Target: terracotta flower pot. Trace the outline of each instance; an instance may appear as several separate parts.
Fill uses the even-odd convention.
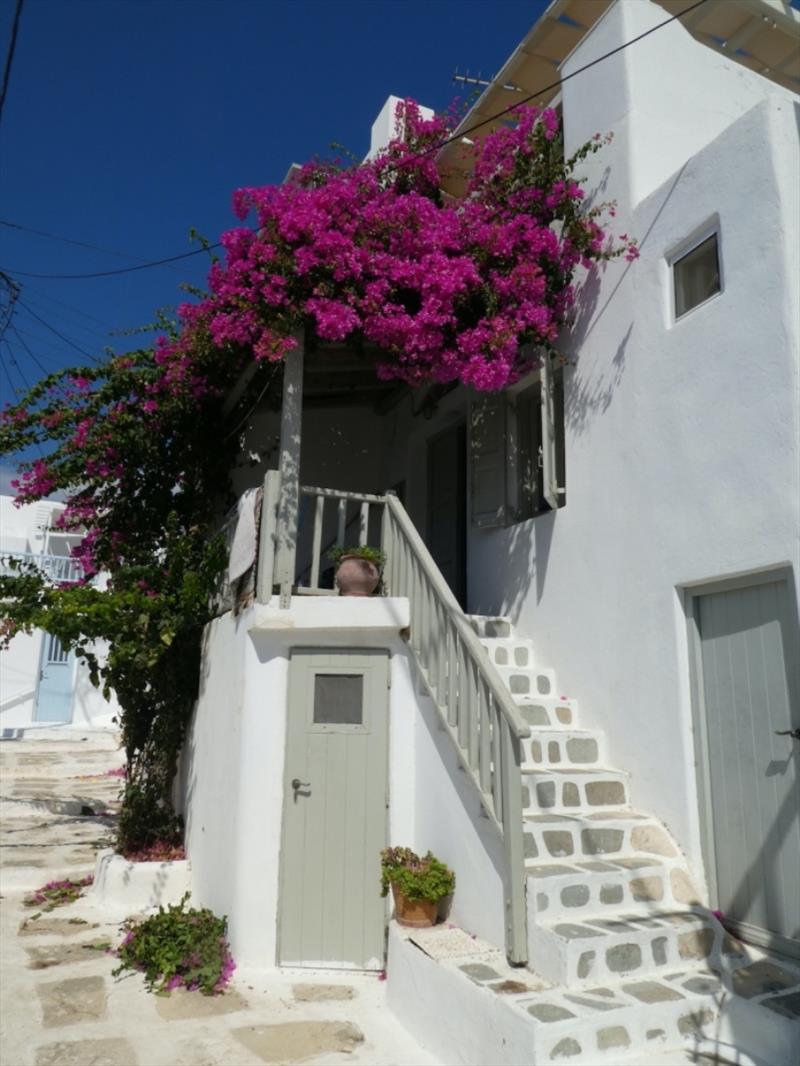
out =
[[[391,887],[394,899],[395,909],[395,918],[398,924],[408,927],[417,928],[429,927],[436,924],[439,906],[438,902],[421,899],[409,900],[394,882]]]
[[[372,595],[377,587],[380,580],[380,571],[374,563],[358,556],[342,556],[336,574],[336,583],[341,595],[366,597]]]

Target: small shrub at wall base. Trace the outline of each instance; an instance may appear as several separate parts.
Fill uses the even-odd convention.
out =
[[[215,995],[224,991],[236,967],[226,938],[227,920],[216,916],[208,909],[196,909],[185,906],[191,895],[187,892],[178,904],[159,908],[158,913],[142,921],[127,919],[120,928],[125,936],[116,953],[121,962],[112,975],[117,976],[128,968],[144,973],[146,989],[166,996],[173,988],[184,987],[190,991],[198,990],[205,995]]]

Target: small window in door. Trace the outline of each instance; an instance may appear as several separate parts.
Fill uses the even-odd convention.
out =
[[[363,724],[363,691],[364,679],[363,674],[335,674],[315,673],[314,681],[313,721],[315,725],[340,725],[359,726]]]
[[[680,318],[721,291],[721,277],[717,234],[713,233],[672,263],[674,291],[675,317]]]

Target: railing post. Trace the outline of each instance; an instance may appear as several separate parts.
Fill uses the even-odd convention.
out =
[[[383,585],[385,595],[390,596],[394,594],[393,590],[397,583],[395,576],[398,572],[399,560],[394,558],[391,534],[391,520],[388,503],[384,502],[381,516],[380,546],[386,556],[386,563],[384,568]]]
[[[315,502],[314,521],[312,541],[312,552],[310,582],[311,588],[317,589],[319,585],[320,560],[325,499],[324,495],[318,495]]]
[[[263,489],[261,520],[259,539],[258,564],[256,591],[257,602],[264,603],[268,602],[272,594],[274,583],[275,553],[277,510],[280,487],[280,476],[278,470],[268,470],[265,475]]]
[[[280,493],[278,507],[276,544],[276,581],[280,587],[280,607],[286,609],[291,605],[291,590],[294,583],[299,501],[299,479],[301,450],[304,338],[302,333],[297,336],[297,347],[288,354],[284,366],[283,393],[279,465],[280,477]]]
[[[520,741],[513,735],[509,724],[502,715],[498,715],[500,734],[503,841],[506,861],[505,907],[506,951],[509,961],[513,963],[527,963],[527,949],[525,885]]]

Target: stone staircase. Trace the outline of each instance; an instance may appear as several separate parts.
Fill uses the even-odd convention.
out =
[[[701,901],[679,849],[657,817],[631,809],[628,774],[607,764],[603,733],[580,728],[577,702],[559,696],[554,671],[537,667],[531,642],[516,637],[508,619],[472,616],[470,622],[533,732],[523,751],[524,844],[526,868],[529,970],[544,981],[545,991],[525,987],[527,970],[518,971],[519,990],[497,961],[488,967],[485,959],[447,960],[454,973],[496,995],[502,987],[503,1010],[526,1021],[527,1063],[684,1061],[683,1051],[734,1049],[737,1063],[750,1062],[733,1030],[762,1026],[774,1035],[782,1025],[786,1034],[771,1045],[764,1062],[782,1062],[783,1048],[795,1047],[790,1026],[800,1024],[800,971],[779,966],[733,939]],[[738,1025],[731,1028],[731,1019],[740,1006]]]

